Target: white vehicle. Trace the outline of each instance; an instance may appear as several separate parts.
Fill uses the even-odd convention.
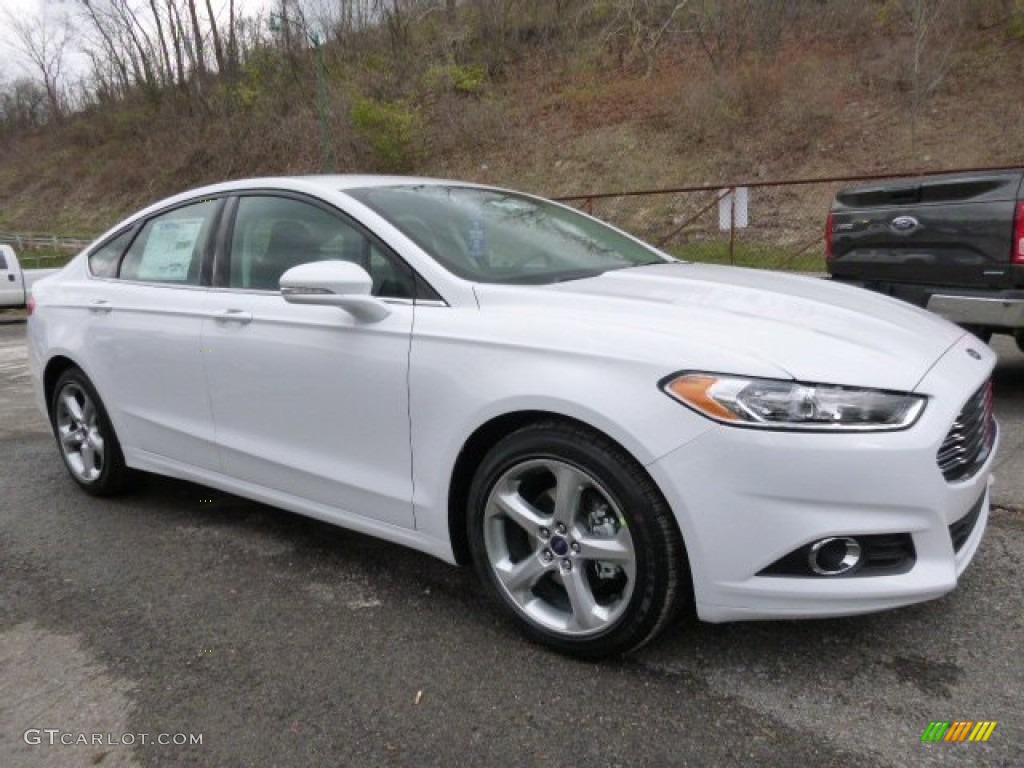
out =
[[[934,599],[952,590],[980,544],[988,517],[990,469],[998,440],[989,382],[995,355],[968,333],[923,310],[875,294],[810,278],[678,262],[633,238],[567,207],[513,192],[452,182],[402,178],[328,176],[237,181],[195,190],[156,204],[110,230],[55,276],[38,283],[27,332],[35,391],[71,476],[85,491],[102,496],[120,489],[133,469],[183,478],[409,546],[455,563],[472,561],[489,589],[529,636],[564,652],[590,657],[630,651],[648,641],[688,602],[708,621],[852,615]]]
[[[23,270],[12,246],[5,244],[0,244],[0,309],[24,307],[31,292],[33,285],[39,280],[59,271],[55,269],[45,269]]]

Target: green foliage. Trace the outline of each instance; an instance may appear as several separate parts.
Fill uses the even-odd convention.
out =
[[[22,250],[18,255],[22,267],[28,269],[46,269],[63,267],[74,256],[76,252],[49,246],[41,246]]]
[[[258,102],[262,94],[260,90],[249,83],[243,82],[235,88],[234,93],[240,107],[246,110],[251,110]]]
[[[1006,19],[1006,32],[1012,39],[1019,40],[1024,40],[1024,0],[1014,0]]]
[[[358,137],[369,145],[372,150],[378,170],[388,172],[408,172],[414,167],[417,157],[418,142],[421,134],[421,124],[419,112],[410,105],[400,102],[385,102],[370,98],[361,97],[356,99],[351,109],[350,117],[353,130]]]
[[[461,65],[453,64],[436,65],[429,68],[424,77],[425,86],[434,91],[442,92],[451,90],[463,94],[478,94],[482,92],[487,81],[487,72],[484,67],[476,65]]]

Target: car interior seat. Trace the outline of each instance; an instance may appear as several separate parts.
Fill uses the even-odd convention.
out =
[[[250,276],[250,288],[266,290],[278,290],[281,275],[293,266],[320,259],[318,244],[305,223],[292,220],[280,220],[273,224],[265,253],[254,261]]]

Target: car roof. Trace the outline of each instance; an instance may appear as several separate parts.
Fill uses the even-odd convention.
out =
[[[468,188],[493,189],[497,188],[472,182],[412,176],[359,174],[324,174],[320,175],[294,175],[245,178],[221,182],[190,189],[156,202],[132,215],[130,220],[147,216],[164,207],[207,195],[215,195],[244,190],[288,190],[297,192],[318,193],[326,192],[336,194],[359,188],[397,186],[455,186]]]
[[[427,177],[357,174],[338,174],[334,175],[319,175],[299,176],[294,178],[329,187],[335,189],[348,189],[377,186],[416,185],[473,185],[466,182],[439,179]]]
[[[155,202],[124,219],[114,228],[103,234],[99,240],[104,239],[117,229],[128,223],[148,216],[167,207],[207,195],[216,195],[243,190],[286,190],[311,193],[327,192],[336,194],[359,188],[412,185],[419,186],[452,186],[494,189],[494,187],[467,182],[424,177],[362,174],[325,174],[321,175],[300,175],[245,178],[221,182],[190,189]]]
[[[482,186],[471,182],[438,179],[426,177],[364,174],[324,174],[320,175],[297,175],[247,178],[223,182],[191,190],[187,194],[263,187],[274,188],[287,188],[315,186],[334,191],[343,191],[358,188],[392,186],[425,185]]]

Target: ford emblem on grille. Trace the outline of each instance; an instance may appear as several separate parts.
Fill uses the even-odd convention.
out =
[[[893,231],[899,233],[909,233],[916,229],[920,226],[919,221],[915,218],[911,216],[899,216],[892,220],[890,226]]]
[[[976,350],[972,348],[967,348],[967,354],[971,357],[976,360],[981,360],[982,358],[981,354]]]

